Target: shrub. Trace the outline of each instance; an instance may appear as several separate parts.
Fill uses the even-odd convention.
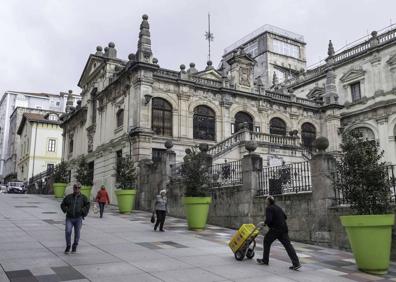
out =
[[[199,152],[197,146],[186,150],[187,155],[184,157],[184,161],[181,169],[181,173],[183,177],[183,182],[186,188],[185,196],[190,197],[204,197],[209,196],[210,172],[210,168],[211,162],[210,157],[205,151]]]
[[[60,161],[62,162],[55,166],[53,175],[54,183],[67,183],[69,182],[69,178],[68,163],[65,161]]]
[[[364,139],[360,133],[352,131],[343,135],[343,141],[341,145],[343,154],[340,161],[338,161],[336,166],[337,176],[335,183],[336,189],[342,192],[346,202],[350,203],[351,209],[356,213],[361,215],[380,214],[384,214],[390,212],[390,184],[387,177],[387,168],[386,163],[381,160],[384,153],[380,148],[377,142]]]
[[[123,190],[131,189],[134,187],[136,178],[136,170],[134,162],[132,158],[133,157],[127,156],[129,157],[119,157],[117,161],[116,173],[117,177],[117,184],[118,182],[117,188],[120,189],[125,189]]]
[[[76,173],[76,180],[82,184],[80,185],[88,186],[92,186],[93,184],[93,171],[89,168],[89,164],[86,161],[86,160],[85,156],[81,156],[78,162],[78,165]]]

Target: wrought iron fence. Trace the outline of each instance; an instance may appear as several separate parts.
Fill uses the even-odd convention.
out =
[[[55,169],[59,164],[54,167],[46,170],[29,178],[29,180],[26,184],[27,188],[27,193],[32,194],[51,194],[52,192],[52,187],[53,181],[52,176],[54,173]],[[71,179],[71,171],[68,171],[68,180],[70,183]]]
[[[262,171],[258,172],[259,187],[258,191],[258,195],[275,195],[295,193],[308,192],[312,191],[311,176],[311,172],[309,160],[305,162],[295,163],[286,165],[271,167],[265,167]]]
[[[388,181],[390,188],[390,200],[392,203],[396,203],[396,165],[389,165],[387,166],[386,167],[386,173],[385,171],[387,181]],[[337,205],[347,205],[350,203],[345,198],[343,189],[339,189],[334,185],[335,200]],[[340,175],[338,173],[334,172],[333,173],[332,177],[334,182],[339,180],[340,179]]]
[[[241,160],[235,161],[218,164],[213,164],[210,169],[212,180],[212,187],[231,186],[238,185],[242,183],[242,171]]]

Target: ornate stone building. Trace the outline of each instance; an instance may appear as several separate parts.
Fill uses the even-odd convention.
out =
[[[270,40],[266,41],[266,51],[257,55],[266,56],[266,71],[258,67],[254,55],[244,50],[250,45],[245,42],[227,51],[217,70],[209,60],[204,69],[198,70],[194,63],[190,63],[188,69],[183,63],[178,71],[161,68],[152,51],[148,18],[145,14],[142,19],[136,53],[129,54],[128,60],[118,59],[115,44],[110,42],[104,50],[99,45],[95,54],[90,55],[78,84],[82,90],[81,95],[82,99],[75,109],[71,108],[63,118],[64,140],[64,159],[74,162],[81,155],[85,154],[94,172],[95,187],[104,184],[112,190],[115,185],[115,168],[117,156],[131,154],[136,161],[154,163],[165,150],[164,141],[172,140],[177,161],[181,161],[186,148],[203,142],[210,145],[209,152],[217,163],[239,159],[246,153],[245,144],[247,140],[256,140],[258,144],[257,152],[261,154],[267,166],[301,161],[308,158],[312,142],[318,135],[330,138],[330,151],[338,151],[341,131],[347,125],[341,126],[355,115],[351,104],[343,106],[345,100],[340,92],[338,66],[333,60],[338,56],[330,51],[327,65],[323,66],[317,80],[309,81],[310,71],[298,71],[301,66],[305,67],[305,44],[301,39],[297,45],[295,37],[287,39],[286,33],[277,34],[276,30],[266,31],[257,38],[270,37],[282,41],[299,47],[291,53],[277,54]],[[287,82],[278,83],[277,76],[269,83],[268,72],[275,69],[274,60],[297,60],[294,55],[299,56],[300,64],[292,67],[292,75],[283,77]],[[378,49],[378,56],[390,66],[392,61]],[[347,75],[342,78],[346,86],[353,80],[353,70],[351,76]],[[383,86],[380,97],[386,97],[389,90]],[[250,37],[247,43],[255,41]]]

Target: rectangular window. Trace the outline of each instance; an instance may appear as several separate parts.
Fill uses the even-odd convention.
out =
[[[300,56],[300,50],[299,46],[291,44],[278,40],[274,39],[273,42],[273,52],[283,55],[284,55],[296,58],[298,59]]]
[[[56,140],[54,139],[49,139],[48,144],[48,151],[51,152],[55,152],[56,150]]]
[[[47,164],[47,170],[48,172],[52,172],[54,169],[54,164]]]
[[[161,149],[153,148],[152,151],[152,158],[153,162],[160,162],[162,160],[162,156],[166,153],[166,149]]]
[[[255,127],[255,131],[259,133],[260,132],[260,128],[261,127],[257,126]]]
[[[361,99],[361,93],[360,82],[356,82],[358,83],[354,83],[350,85],[351,90],[352,102],[353,102],[357,101]]]

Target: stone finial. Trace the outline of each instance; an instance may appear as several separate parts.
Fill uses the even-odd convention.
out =
[[[109,56],[109,47],[105,47],[104,50],[104,56],[107,57]]]
[[[195,63],[192,62],[188,65],[191,67],[187,70],[187,74],[190,76],[193,74],[197,73],[198,71],[195,67]]]
[[[95,55],[102,56],[103,54],[102,50],[103,52],[103,50],[102,46],[98,46],[96,47],[96,51]]]
[[[378,35],[377,31],[372,31],[371,34],[372,37],[370,39],[370,47],[374,47],[378,45],[379,43]]]
[[[334,47],[331,40],[329,40],[328,49],[328,57],[330,57],[334,56],[335,52]]]
[[[153,64],[158,65],[158,59],[157,58],[153,58],[153,61],[152,59]]]
[[[136,53],[137,60],[140,62],[152,63],[152,55],[151,44],[150,31],[150,27],[148,21],[148,17],[145,13],[142,17],[142,21],[140,27],[139,37],[138,44],[138,49]]]
[[[319,153],[323,153],[329,146],[329,140],[325,137],[321,136],[314,140],[313,145],[319,152]]]
[[[185,72],[186,66],[183,64],[181,64],[180,67],[181,72]]]
[[[109,42],[108,45],[108,57],[111,58],[117,58],[117,51],[116,51],[114,42]]]
[[[212,63],[213,64],[211,60],[209,60],[208,62],[207,60],[207,65],[206,70],[213,69]]]
[[[74,99],[73,96],[73,92],[72,90],[68,90],[68,94],[66,102],[66,111],[67,113],[72,111],[73,107],[73,103]]]
[[[174,146],[172,140],[167,140],[164,144],[165,148],[168,150],[169,150]]]
[[[275,86],[279,83],[277,76],[275,71],[274,70],[273,76],[272,85]]]
[[[136,59],[136,58],[135,54],[132,53],[131,52],[128,56],[129,61],[135,61]]]
[[[251,140],[247,142],[246,141],[245,148],[249,153],[250,154],[254,152],[257,148],[258,147],[257,142],[256,142],[252,140]]]

